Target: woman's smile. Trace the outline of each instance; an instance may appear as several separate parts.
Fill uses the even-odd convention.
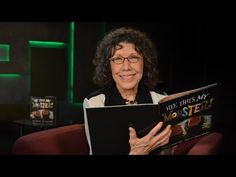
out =
[[[130,81],[134,79],[136,74],[123,74],[119,76],[121,77],[120,78],[124,81]]]

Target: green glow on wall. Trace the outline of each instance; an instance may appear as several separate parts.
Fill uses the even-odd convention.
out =
[[[65,48],[66,46],[67,45],[63,42],[59,42],[45,41],[29,41],[29,45],[32,47],[48,48]]]
[[[20,74],[0,74],[0,77],[9,78],[17,78],[21,76]]]
[[[9,62],[10,60],[10,45],[8,44],[0,44],[0,62]]]
[[[74,104],[74,90],[73,92],[74,86],[74,36],[75,24],[74,22],[70,22],[69,25],[69,40],[68,44],[69,56],[69,66],[68,64],[69,69],[68,72],[69,70],[68,77],[69,77],[68,80],[68,100],[69,104]]]
[[[75,102],[74,93],[74,46],[75,26],[75,22],[70,22],[69,25],[69,39],[68,43],[69,57],[68,74],[68,101],[70,105],[71,106],[78,107],[82,107],[83,105],[83,103],[79,102]]]
[[[31,80],[32,66],[32,59],[31,48],[29,50],[29,63],[28,67],[29,71],[29,77],[30,75],[29,79],[30,77],[29,82],[29,89],[31,93]],[[30,42],[28,43],[30,44]],[[32,46],[28,46],[30,47]]]

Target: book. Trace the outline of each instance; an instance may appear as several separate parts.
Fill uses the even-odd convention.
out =
[[[56,119],[56,114],[57,100],[55,96],[49,96],[39,97],[31,96],[30,99],[30,117],[32,121],[33,124],[47,125],[51,125],[55,123]]]
[[[160,100],[158,104],[148,104],[126,105],[99,107],[87,108],[85,109],[87,118],[92,151],[93,154],[128,154],[130,149],[129,142],[129,134],[128,127],[130,126],[134,127],[139,138],[145,136],[158,122],[163,121],[162,131],[168,124],[172,125],[172,133],[168,144],[164,146],[157,148],[156,152],[166,149],[192,139],[209,133],[214,131],[216,115],[216,108],[218,84],[216,83],[207,86],[174,94],[167,96]]]

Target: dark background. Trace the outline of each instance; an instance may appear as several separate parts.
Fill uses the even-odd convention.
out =
[[[236,44],[236,20],[202,17],[189,20],[181,19],[156,20],[153,22],[134,22],[130,21],[102,22],[75,22],[74,75],[74,103],[81,103],[84,97],[98,88],[92,83],[93,69],[92,60],[96,47],[97,42],[101,39],[105,32],[115,27],[125,26],[129,26],[137,28],[149,34],[156,44],[160,52],[159,65],[160,75],[163,82],[156,88],[164,91],[169,94],[194,88],[217,82],[221,84],[219,96],[219,129],[224,135],[224,141],[221,152],[223,154],[234,154],[235,145],[234,140],[235,130],[234,126],[236,122],[234,113],[235,91],[234,79],[236,72],[234,63]],[[31,48],[34,53],[33,62],[30,63],[29,49],[28,40],[49,41],[59,41],[68,44],[69,40],[69,22],[1,22],[0,27],[1,31],[0,36],[0,43],[6,43],[11,44],[11,58],[9,63],[0,62],[0,73],[17,73],[21,75],[19,78],[10,78],[0,77],[0,153],[5,154],[10,153],[11,147],[15,140],[19,135],[19,128],[11,122],[15,120],[28,118],[29,108],[28,104],[30,95],[34,94],[55,94],[59,99],[59,121],[83,122],[83,116],[82,107],[75,104],[73,105],[68,103],[68,53],[67,48],[53,50],[45,48],[46,49]],[[47,55],[48,60],[45,59]]]

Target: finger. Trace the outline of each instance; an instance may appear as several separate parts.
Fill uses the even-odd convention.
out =
[[[129,135],[130,139],[134,139],[138,137],[137,136],[135,129],[131,127],[129,127]]]
[[[171,132],[171,125],[167,125],[166,128],[155,136],[157,139],[161,139],[169,133],[170,130]]]
[[[162,139],[166,139],[166,137],[169,138],[171,134],[172,130],[171,131],[171,127],[169,124],[162,132],[153,137],[153,141],[158,142],[162,142]]]
[[[163,124],[163,122],[162,121],[158,123],[148,134],[148,136],[152,137],[156,135],[157,133],[161,128]]]
[[[162,142],[159,143],[158,146],[163,146],[169,143],[170,138],[168,137],[164,139],[163,138]]]
[[[171,132],[170,130],[167,135],[160,140],[156,142],[155,147],[163,146],[164,145],[168,143],[170,138]]]

